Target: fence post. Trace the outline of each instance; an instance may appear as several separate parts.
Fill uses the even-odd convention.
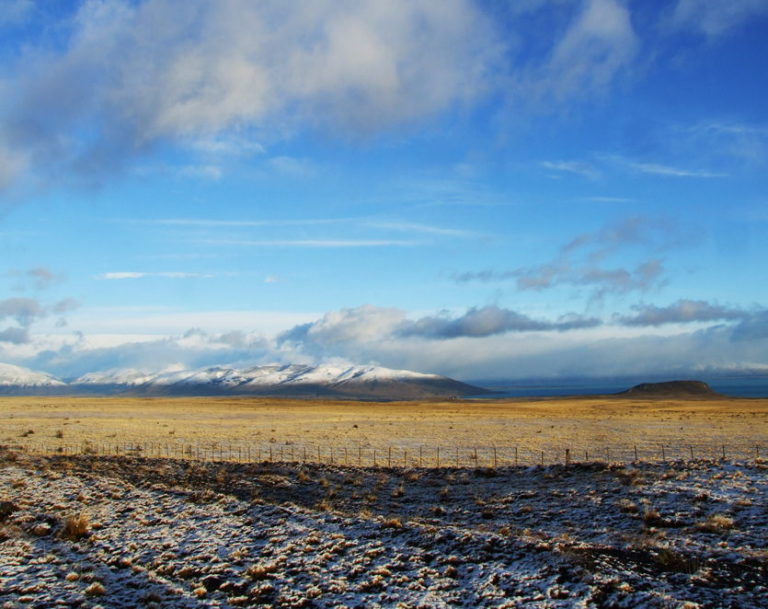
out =
[[[664,462],[666,461],[664,445],[662,443],[661,447],[662,457],[662,461]]]
[[[514,448],[514,462],[515,466],[518,466],[518,448],[516,445]]]
[[[388,467],[391,467],[391,454],[392,448],[390,445],[388,448],[388,454],[387,463]]]
[[[565,464],[566,466],[570,465],[571,461],[570,450],[571,449],[567,448],[565,450]]]
[[[690,457],[692,461],[694,458],[693,446],[691,445],[689,446],[690,450]]]
[[[589,453],[588,449],[585,449],[585,461],[589,461]]]
[[[439,468],[440,466],[440,447],[438,446],[436,450],[436,467]]]
[[[377,449],[373,448],[373,465],[375,468],[377,464],[376,457],[376,450]]]
[[[637,463],[638,459],[638,454],[637,447],[638,446],[634,445],[634,459]]]
[[[419,449],[419,454],[418,465],[420,469],[422,466],[422,450],[423,448],[420,444]]]
[[[541,465],[543,466],[544,464],[544,451],[541,451],[540,460]]]
[[[361,466],[362,464],[362,446],[359,445],[358,448],[358,466]]]
[[[407,450],[404,449],[403,454],[403,467],[407,467]]]
[[[722,448],[722,457],[724,461],[726,458],[726,453],[725,446],[723,443]]]
[[[348,457],[348,450],[346,446],[344,448],[345,461],[345,465],[347,465],[349,464]]]
[[[497,466],[497,450],[495,446],[493,448],[493,464],[494,470]]]

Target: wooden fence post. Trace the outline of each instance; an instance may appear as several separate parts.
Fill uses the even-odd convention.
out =
[[[638,454],[637,447],[638,446],[634,445],[634,459],[637,463],[638,459]]]
[[[438,446],[436,450],[436,467],[439,468],[440,466],[440,447]]]
[[[565,464],[566,466],[570,465],[571,461],[570,450],[571,449],[567,448],[565,450]]]

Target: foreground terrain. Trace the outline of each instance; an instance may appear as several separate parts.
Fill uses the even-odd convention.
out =
[[[93,457],[37,457],[0,450],[0,606],[7,607],[413,607],[539,607],[764,608],[767,576],[768,465],[759,460],[751,462],[702,461],[625,465],[597,463],[563,466],[486,469],[378,469],[316,465],[208,463],[164,459]]]

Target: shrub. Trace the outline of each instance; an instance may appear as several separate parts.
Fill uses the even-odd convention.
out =
[[[76,541],[84,538],[88,536],[90,531],[90,524],[88,516],[82,512],[76,516],[70,516],[65,519],[64,524],[60,533],[60,537],[65,540]]]
[[[696,528],[703,532],[716,533],[720,533],[734,528],[735,523],[734,519],[723,514],[713,514],[705,521],[696,524]]]

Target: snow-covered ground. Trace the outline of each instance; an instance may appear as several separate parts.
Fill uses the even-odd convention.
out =
[[[0,451],[0,607],[400,607],[498,607],[765,608],[768,597],[768,464],[697,461],[627,466],[599,464],[501,469],[384,469],[278,464],[204,463],[133,458],[79,457],[40,458]]]

